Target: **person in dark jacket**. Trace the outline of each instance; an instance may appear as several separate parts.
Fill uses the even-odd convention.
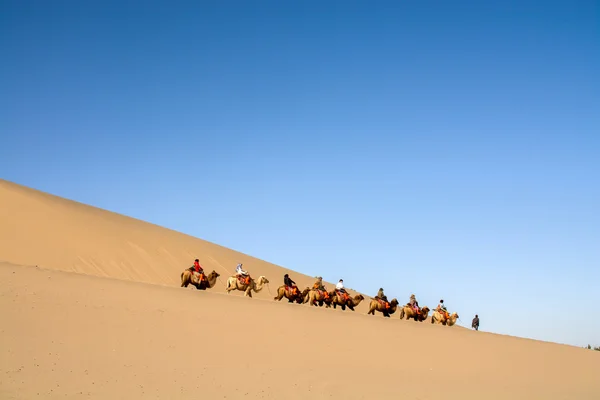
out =
[[[472,322],[472,328],[478,331],[479,325],[479,319],[478,315],[476,315]]]
[[[376,299],[380,299],[388,303],[387,296],[385,296],[383,288],[380,288],[377,294]]]
[[[290,278],[288,274],[285,274],[284,277],[284,285],[292,289],[292,293],[296,294],[297,292],[297,287],[295,282]]]

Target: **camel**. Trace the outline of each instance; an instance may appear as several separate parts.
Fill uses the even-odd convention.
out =
[[[422,322],[426,320],[428,316],[430,310],[427,306],[421,307],[421,313],[417,314],[411,306],[408,304],[401,308],[400,313],[400,319],[404,319],[405,315],[407,320],[412,319],[418,322]]]
[[[391,317],[389,316],[397,311],[398,301],[395,297],[389,304],[389,308],[386,307],[386,302],[373,298],[370,303],[369,310],[367,314],[375,315],[375,311],[378,311],[382,313],[384,317]]]
[[[291,290],[284,285],[281,285],[277,290],[277,296],[274,297],[274,300],[280,301],[283,297],[287,298],[289,303],[295,302],[302,305],[303,300],[310,290],[310,288],[306,288],[301,292],[297,288],[298,292],[296,294],[292,294]]]
[[[355,311],[354,308],[358,306],[364,298],[364,296],[360,294],[357,295],[352,298],[350,297],[347,301],[343,298],[338,297],[337,293],[335,291],[329,294],[332,300],[331,300],[334,310],[338,304],[342,310],[346,310],[346,305],[350,310]]]
[[[448,319],[446,319],[445,315],[444,315],[437,310],[435,310],[432,316],[431,321],[432,324],[440,324],[446,326],[451,326],[455,325],[457,320],[459,317],[457,313],[456,312],[452,313]]]
[[[312,306],[318,306],[322,307],[324,303],[327,309],[330,307],[332,298],[330,294],[323,290],[319,290],[313,288],[305,295],[303,303],[308,303]]]
[[[250,277],[250,283],[248,284],[242,282],[235,276],[230,276],[227,281],[226,286],[226,290],[229,294],[231,290],[237,290],[245,292],[244,296],[252,297],[252,291],[259,293],[263,289],[265,285],[269,283],[268,279],[264,276],[260,276],[257,281]]]
[[[194,286],[199,290],[205,290],[208,288],[213,288],[216,283],[217,279],[220,275],[214,270],[210,273],[200,282],[198,275],[193,273],[190,269],[185,269],[181,274],[181,287],[185,287],[187,288],[190,284]]]

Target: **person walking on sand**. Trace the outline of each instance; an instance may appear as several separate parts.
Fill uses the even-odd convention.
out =
[[[479,325],[479,319],[478,315],[475,315],[475,317],[472,321],[472,328],[477,331],[478,331]]]

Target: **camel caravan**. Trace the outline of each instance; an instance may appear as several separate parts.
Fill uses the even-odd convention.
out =
[[[299,289],[294,281],[290,278],[288,274],[284,274],[284,285],[277,288],[274,300],[279,302],[285,297],[289,303],[306,304],[317,307],[349,309],[353,311],[365,299],[363,295],[359,294],[353,297],[345,290],[343,281],[341,278],[332,291],[328,291],[323,284],[322,277],[318,277],[312,288],[307,287],[303,290]],[[402,306],[396,298],[389,301],[385,295],[383,288],[380,288],[376,296],[370,299],[368,315],[375,315],[376,311],[388,318],[398,311],[400,320],[413,320],[417,322],[423,322],[429,317],[430,309],[426,306],[420,307],[414,293],[410,297],[409,302]],[[260,276],[256,279],[252,278],[247,271],[243,270],[242,264],[237,264],[235,275],[229,277],[226,282],[226,293],[236,290],[244,292],[244,296],[252,298],[252,292],[259,293],[270,281],[264,276]],[[206,275],[197,258],[192,266],[181,273],[181,287],[195,286],[199,291],[213,288],[220,276],[215,270]],[[459,318],[456,312],[450,314],[444,305],[445,301],[441,300],[430,319],[431,324],[454,326]]]

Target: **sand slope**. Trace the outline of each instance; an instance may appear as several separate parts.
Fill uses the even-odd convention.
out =
[[[3,351],[0,361],[0,399],[124,398],[297,399],[327,399],[334,398],[357,399],[598,399],[600,394],[600,354],[582,349],[522,339],[314,308],[304,306],[202,292],[1,264],[0,268],[2,325],[0,335]]]
[[[271,289],[278,287],[286,269],[205,241],[147,223],[43,193],[0,180],[0,344],[0,399],[63,398],[131,399],[146,398],[235,398],[388,399],[600,399],[600,353],[573,347],[409,321],[365,315],[366,302],[355,313],[274,302],[267,289],[251,299],[224,294],[223,282],[207,292],[179,288],[179,274],[197,256],[208,270],[215,269],[226,278],[240,261],[256,276],[265,274],[272,282]],[[311,285],[313,278],[294,272],[293,276],[300,286]]]
[[[316,279],[188,235],[118,214],[55,196],[0,179],[0,261],[23,265],[39,266],[45,268],[134,281],[173,286],[180,286],[180,273],[198,257],[206,271],[215,270],[223,276],[214,291],[224,291],[226,278],[231,275],[240,261],[253,277],[264,275],[271,281],[269,288],[273,293],[283,282],[283,275],[288,272],[301,288],[312,285]],[[272,299],[268,289],[254,296]]]

